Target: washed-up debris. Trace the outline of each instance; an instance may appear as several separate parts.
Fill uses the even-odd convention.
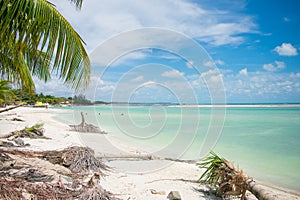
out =
[[[25,142],[20,138],[14,138],[13,140],[18,147],[22,147],[29,146],[31,145],[27,143],[25,145]]]
[[[17,178],[22,178],[28,181],[29,182],[50,182],[54,179],[52,178],[54,177],[46,175],[36,169],[32,169],[32,168],[30,169],[24,173],[20,174],[16,174],[12,175]]]
[[[25,121],[19,118],[14,118],[12,119],[10,120],[12,121],[16,121],[23,122]]]
[[[172,191],[168,194],[167,198],[170,200],[181,200],[181,197],[179,192],[177,191]]]
[[[102,172],[109,169],[107,165],[104,164],[101,160],[97,159],[94,155],[94,151],[91,149],[87,147],[81,147],[76,146],[60,151],[49,151],[41,152],[40,155],[42,158],[54,164],[59,164],[64,166],[68,168],[73,172],[85,174],[90,172],[91,171],[97,172],[101,174],[105,174]]]
[[[154,189],[152,189],[150,190],[151,194],[164,195],[167,193],[164,191],[157,191]]]
[[[107,191],[101,187],[99,186],[94,186],[96,187],[88,188],[84,189],[82,194],[79,197],[79,199],[86,200],[116,200],[116,199],[114,196],[113,198],[113,194]]]
[[[236,168],[232,163],[225,159],[220,157],[215,153],[211,152],[209,156],[201,161],[203,162],[196,164],[201,167],[206,167],[206,171],[202,175],[199,180],[203,183],[208,183],[212,186],[214,190],[215,195],[220,197],[231,196],[240,196],[240,200],[244,200],[247,198],[246,195],[247,190],[253,194],[257,199],[263,199],[267,200],[272,199],[287,199],[285,195],[280,196],[276,194],[272,191],[267,190],[261,185],[257,183],[250,177],[240,169]]]
[[[71,131],[84,132],[96,133],[107,134],[106,132],[102,130],[98,127],[92,124],[89,124],[85,122],[84,114],[85,113],[81,112],[82,122],[80,124],[76,125],[68,125],[71,127]]]
[[[11,140],[13,140],[15,138],[24,138],[41,139],[51,139],[45,136],[44,135],[44,131],[43,124],[39,123],[29,127],[25,127],[25,128],[20,130],[14,131],[10,133],[0,137],[1,138],[7,138]]]
[[[0,147],[11,147],[15,146],[12,142],[8,142],[0,140]]]
[[[23,140],[19,138],[12,138],[11,140],[15,143],[13,143],[9,141],[4,141],[0,140],[0,147],[22,147],[29,146],[31,145],[27,143],[25,144]]]
[[[44,151],[40,152],[36,151],[22,150],[14,148],[0,148],[0,199],[40,199],[71,200],[75,199],[84,200],[117,200],[117,198],[111,193],[102,188],[99,181],[105,171],[109,169],[102,161],[96,158],[93,151],[86,147],[71,147],[58,151]],[[87,183],[86,177],[91,177]]]

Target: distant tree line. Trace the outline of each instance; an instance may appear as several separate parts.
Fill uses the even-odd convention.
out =
[[[67,102],[72,103],[73,99],[72,97],[67,97],[69,98],[63,97],[56,97],[52,95],[44,95],[43,93],[37,94],[35,93],[30,95],[29,93],[20,89],[16,89],[11,91],[15,94],[15,98],[14,101],[24,102],[28,104],[35,104],[36,102],[40,102],[52,104],[58,104],[63,102]]]
[[[86,99],[85,95],[81,94],[77,95],[75,95],[73,99],[73,104],[76,105],[87,105],[102,104],[108,104],[107,102],[101,101],[95,101],[93,102],[87,99]]]
[[[73,104],[78,105],[93,105],[93,104],[90,100],[86,99],[86,97],[84,95],[80,94],[79,95],[75,95],[73,100]]]
[[[84,105],[103,104],[107,104],[107,102],[102,101],[98,101],[92,102],[86,98],[83,94],[75,95],[74,98],[70,97],[58,97],[51,95],[46,95],[42,93],[37,94],[33,92],[29,93],[28,91],[21,89],[13,89],[11,85],[7,81],[3,80],[0,80],[0,107],[5,107],[5,105],[8,105],[16,103],[24,103],[32,105],[36,103],[37,102],[47,103],[52,104],[52,105],[65,103],[77,105]]]

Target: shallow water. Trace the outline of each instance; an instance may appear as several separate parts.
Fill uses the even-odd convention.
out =
[[[100,126],[102,129],[134,146],[140,147],[154,154],[164,156],[187,159],[201,159],[207,152],[211,148],[221,156],[233,162],[245,171],[249,175],[259,180],[272,183],[276,185],[300,191],[300,185],[298,184],[300,180],[300,132],[300,108],[294,107],[285,108],[281,107],[244,107],[220,109],[190,107],[144,106],[90,106],[86,107],[77,107],[61,108],[73,111],[68,114],[60,115],[60,120],[69,123],[75,124],[81,122],[80,112],[83,111],[88,122]],[[220,137],[218,136],[219,127],[221,132]],[[223,116],[225,120],[223,125]]]

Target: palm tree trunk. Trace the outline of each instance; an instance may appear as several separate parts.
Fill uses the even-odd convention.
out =
[[[262,200],[270,200],[279,199],[280,197],[276,195],[272,192],[271,191],[266,189],[261,185],[257,183],[253,180],[252,179],[248,179],[247,181],[246,179],[247,190],[251,192],[257,199]]]

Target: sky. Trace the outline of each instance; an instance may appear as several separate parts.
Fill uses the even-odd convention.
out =
[[[69,1],[51,0],[85,41],[87,51],[91,58],[92,64],[91,85],[84,93],[91,100],[138,102],[208,103],[218,102],[235,103],[293,103],[300,102],[300,5],[300,0],[217,0],[213,1],[207,0],[121,0],[117,1],[105,0],[85,0],[81,10],[76,9]],[[74,96],[73,92],[54,76],[51,80],[46,83],[36,80],[36,91],[59,96]],[[191,47],[193,41],[199,46]]]

